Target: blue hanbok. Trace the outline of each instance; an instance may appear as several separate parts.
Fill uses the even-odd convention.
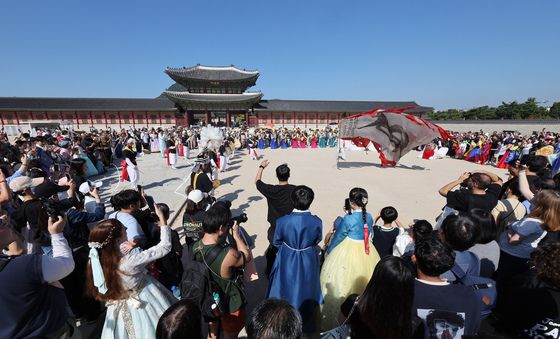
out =
[[[260,138],[258,140],[258,149],[264,149],[265,147],[265,143],[264,139]]]
[[[322,148],[326,148],[327,144],[327,141],[326,136],[322,135],[321,136],[319,140],[319,147]]]
[[[280,144],[282,149],[287,149],[288,147],[288,143],[287,145],[286,139],[282,138],[280,142]]]
[[[266,297],[284,299],[300,312],[303,322],[304,333],[312,333],[317,330],[316,317],[320,305],[323,301],[320,284],[320,265],[317,245],[322,239],[322,220],[308,211],[295,211],[277,220],[273,244],[279,250],[271,272]]]
[[[278,147],[277,141],[275,137],[274,137],[272,138],[271,139],[270,144],[270,148],[273,149],[277,149]]]

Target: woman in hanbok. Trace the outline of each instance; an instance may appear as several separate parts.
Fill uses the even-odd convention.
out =
[[[337,326],[336,320],[342,303],[350,294],[362,294],[380,258],[370,239],[372,232],[373,218],[366,210],[369,195],[363,188],[353,188],[349,195],[349,201],[350,207],[347,215],[342,218],[336,218],[334,226],[334,234],[326,252],[326,256],[321,273],[321,288],[324,298],[324,304],[322,310],[322,330],[332,329]]]
[[[292,148],[300,148],[300,141],[299,134],[295,134],[292,140]]]
[[[126,229],[118,219],[108,219],[97,224],[91,231],[89,236],[90,258],[87,269],[87,279],[88,293],[97,300],[103,302],[107,305],[107,310],[101,338],[139,338],[154,338],[158,320],[165,310],[177,300],[166,288],[149,275],[146,266],[168,254],[171,249],[171,233],[164,216],[160,209],[156,205],[156,213],[159,219],[158,225],[161,229],[161,241],[156,245],[142,252],[134,243],[128,242]]]
[[[306,143],[308,142],[307,135],[304,133],[302,133],[300,140],[300,148],[307,148],[308,144]]]
[[[314,132],[310,140],[310,147],[313,148],[317,148],[318,146],[318,141],[317,136]]]
[[[319,138],[319,147],[322,148],[326,148],[327,146],[327,138],[326,133],[322,130],[321,130]]]
[[[150,132],[149,136],[150,138],[150,149],[152,153],[158,152],[159,150],[159,148],[158,135],[154,129],[153,128]]]
[[[158,139],[159,149],[162,156],[163,157],[165,157],[165,151],[167,148],[167,137],[164,132],[163,130],[159,129],[158,134]]]
[[[329,147],[333,148],[337,146],[336,145],[337,134],[338,133],[330,131],[332,132],[329,132],[328,143],[329,143]]]
[[[277,135],[275,131],[274,130],[271,134],[270,147],[272,149],[277,149],[278,147]]]
[[[258,149],[263,150],[261,149],[265,149],[265,142],[263,133],[259,133],[258,142]]]
[[[314,197],[314,192],[307,186],[296,186],[291,196],[294,208],[291,213],[280,218],[276,222],[276,227],[272,243],[278,250],[270,275],[266,298],[279,298],[287,301],[300,312],[303,320],[303,332],[311,334],[318,330],[316,318],[319,306],[322,302],[322,297],[319,277],[320,273],[320,267],[318,245],[322,238],[322,220],[308,211]]]
[[[286,136],[284,132],[283,131],[280,135],[280,148],[283,149],[287,149],[288,147],[288,145],[286,140]]]

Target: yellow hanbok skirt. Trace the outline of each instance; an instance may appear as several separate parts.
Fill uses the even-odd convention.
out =
[[[350,294],[361,294],[371,278],[376,265],[381,260],[374,246],[370,242],[370,252],[368,256],[365,252],[363,240],[355,240],[348,237],[335,247],[325,259],[321,272],[320,277],[321,288],[324,299],[324,303],[321,310],[321,327],[322,331],[328,330],[338,326],[337,319],[341,305]]]

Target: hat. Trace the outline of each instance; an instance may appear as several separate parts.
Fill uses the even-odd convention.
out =
[[[36,198],[49,198],[54,195],[60,192],[64,192],[68,190],[69,188],[68,184],[63,186],[59,185],[58,185],[51,181],[46,181],[36,187],[34,191],[34,194]]]
[[[130,143],[135,144],[136,143],[135,139],[131,138],[130,137],[127,141],[127,144],[132,144]]]
[[[9,185],[10,189],[14,192],[18,192],[22,191],[27,188],[30,188],[35,187],[43,183],[44,179],[45,178],[39,177],[41,178],[31,178],[27,176],[20,176],[10,181]]]
[[[199,190],[193,190],[188,194],[187,199],[193,201],[193,202],[198,204],[199,202],[203,200],[204,196],[203,192]]]
[[[96,181],[94,182],[90,181],[86,181],[80,185],[78,190],[83,194],[85,194],[90,193],[91,189],[95,187],[98,188],[102,186],[102,182],[100,181]]]
[[[201,164],[205,164],[210,162],[210,158],[206,155],[202,155],[202,154],[196,157],[198,158],[195,159],[195,163]]]

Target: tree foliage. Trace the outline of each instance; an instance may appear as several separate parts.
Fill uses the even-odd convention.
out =
[[[444,111],[436,111],[430,114],[429,117],[436,120],[489,120],[528,119],[560,119],[560,102],[556,102],[549,108],[540,106],[536,99],[531,97],[521,104],[516,101],[508,102],[503,102],[497,107],[482,106],[466,110],[449,109]]]

